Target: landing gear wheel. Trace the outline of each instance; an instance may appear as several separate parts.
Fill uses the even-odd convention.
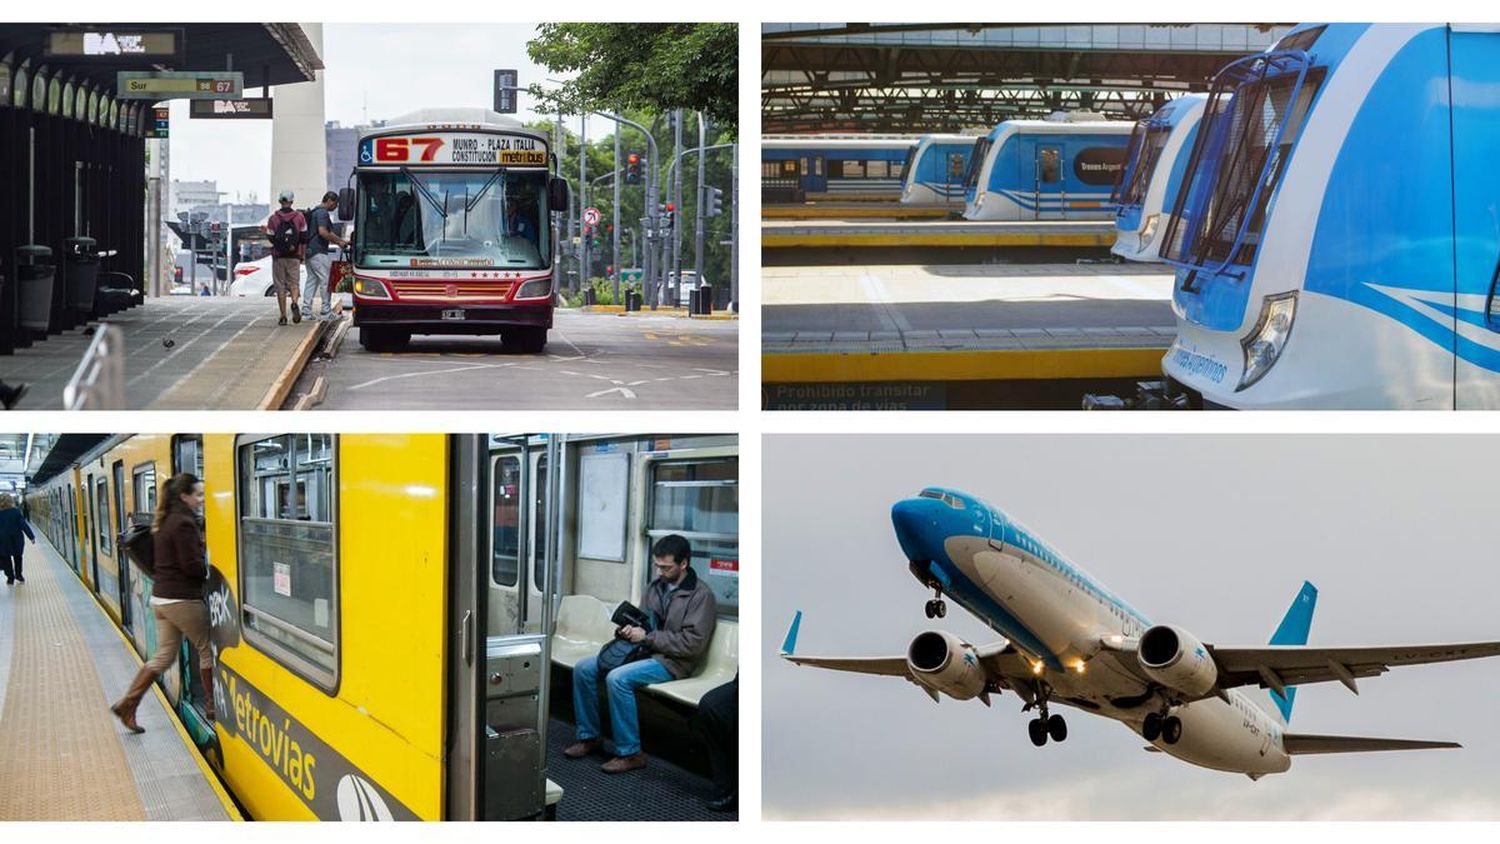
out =
[[[946,602],[940,599],[935,601],[935,609],[936,617],[943,618],[946,616]]]
[[[1036,718],[1028,723],[1028,730],[1030,738],[1034,746],[1041,747],[1047,743],[1048,737],[1048,731],[1047,722],[1040,718]]]
[[[928,600],[924,606],[924,610],[926,617],[930,619],[935,618],[937,614],[936,607],[936,601]]]
[[[1162,731],[1162,724],[1163,718],[1159,713],[1151,712],[1145,716],[1141,730],[1142,736],[1149,742],[1154,742],[1161,737]]]
[[[1162,738],[1165,743],[1169,745],[1174,745],[1180,740],[1182,733],[1182,724],[1179,718],[1175,716],[1169,716],[1162,720]]]
[[[1057,742],[1062,742],[1066,740],[1067,736],[1067,726],[1063,716],[1056,714],[1052,714],[1046,721],[1046,725],[1047,731],[1052,741]]]

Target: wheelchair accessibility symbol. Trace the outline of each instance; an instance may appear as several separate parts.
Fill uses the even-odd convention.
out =
[[[367,143],[361,145],[360,154],[359,156],[361,163],[366,164],[372,163],[373,160],[372,145],[367,142]]]

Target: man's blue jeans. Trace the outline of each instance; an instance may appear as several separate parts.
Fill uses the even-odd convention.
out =
[[[618,756],[629,756],[640,752],[640,739],[635,690],[641,686],[673,680],[672,675],[663,664],[654,659],[648,658],[624,665],[611,671],[605,679],[608,693],[612,732]],[[577,740],[592,740],[600,737],[597,658],[591,656],[579,661],[573,671],[573,692]]]

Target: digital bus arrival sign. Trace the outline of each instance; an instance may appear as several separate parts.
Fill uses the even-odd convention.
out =
[[[76,30],[72,29],[48,32],[44,48],[44,58],[58,60],[139,63],[180,63],[184,53],[183,31],[179,29],[157,29],[149,30],[132,28],[111,30],[95,29]]]
[[[119,99],[167,100],[172,99],[207,100],[219,99],[236,100],[243,97],[243,73],[239,71],[118,71],[116,91]]]

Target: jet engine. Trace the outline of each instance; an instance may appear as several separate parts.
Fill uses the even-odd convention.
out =
[[[1169,688],[1190,696],[1202,696],[1214,687],[1217,677],[1216,664],[1201,641],[1186,631],[1171,625],[1160,625],[1149,628],[1140,638],[1138,648],[1138,660],[1146,674]]]
[[[979,663],[975,648],[950,633],[939,631],[926,631],[915,637],[908,649],[907,661],[910,672],[922,685],[958,700],[968,700],[977,696],[984,690],[986,683],[985,674]]]

